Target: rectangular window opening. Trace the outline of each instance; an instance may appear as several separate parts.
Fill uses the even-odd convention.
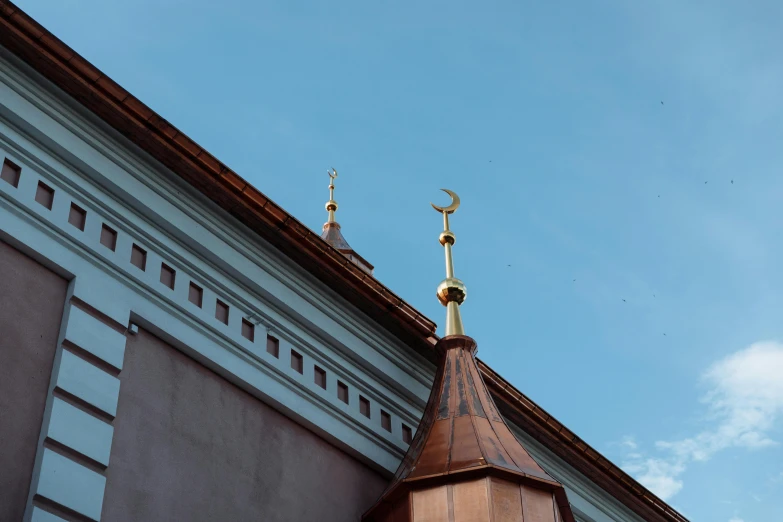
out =
[[[291,368],[297,372],[303,375],[303,356],[291,349]]]
[[[84,231],[85,227],[86,219],[86,211],[74,203],[71,203],[68,220],[69,223],[81,231]]]
[[[112,251],[115,251],[116,247],[117,237],[117,232],[105,224],[102,224],[100,239],[100,243],[104,246],[108,248]]]
[[[176,272],[174,269],[164,263],[161,263],[160,282],[171,289],[174,289],[175,286]]]
[[[229,321],[229,306],[220,300],[218,298],[216,301],[216,307],[215,318],[227,325]]]
[[[193,304],[200,308],[202,307],[203,299],[203,289],[192,282],[189,283],[189,289],[188,300]]]
[[[349,397],[348,386],[340,381],[338,381],[337,388],[338,399],[346,404],[349,404]]]
[[[371,419],[370,404],[369,400],[362,396],[361,395],[359,399],[360,407],[360,413],[366,417]]]
[[[402,437],[403,441],[407,444],[410,444],[412,441],[412,429],[404,424],[402,426]]]
[[[267,334],[267,352],[276,358],[279,358],[279,340],[272,336]]]
[[[255,326],[250,322],[246,319],[242,318],[242,336],[249,340],[249,341],[254,342],[254,330]]]
[[[3,162],[2,167],[0,171],[0,179],[1,179],[16,188],[18,187],[21,172],[21,168],[6,158]]]
[[[132,247],[131,258],[131,263],[135,266],[143,271],[147,270],[146,269],[147,252],[134,243]]]
[[[314,383],[321,388],[326,389],[327,384],[326,383],[326,371],[322,369],[317,366],[314,366]]]
[[[389,432],[391,432],[392,427],[391,426],[391,418],[390,414],[382,410],[381,411],[381,422],[382,428]]]
[[[55,190],[50,187],[42,182],[39,181],[37,188],[35,197],[35,201],[37,202],[49,210],[52,209]]]

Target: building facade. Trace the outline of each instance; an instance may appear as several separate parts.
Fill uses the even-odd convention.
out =
[[[0,426],[0,521],[199,521],[203,520],[358,521],[386,489],[413,439],[428,400],[438,364],[436,326],[371,276],[372,267],[354,252],[353,259],[298,221],[73,51],[10,2],[0,1]],[[511,430],[540,467],[563,485],[576,521],[681,521],[685,519],[589,446],[478,360],[482,380]]]

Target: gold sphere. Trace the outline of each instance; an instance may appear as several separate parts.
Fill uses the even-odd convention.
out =
[[[450,302],[456,302],[458,305],[463,303],[467,295],[466,285],[460,280],[455,278],[445,278],[439,285],[437,289],[437,296],[440,302],[445,306]]]
[[[326,204],[326,210],[329,211],[337,211],[338,207],[338,206],[337,202],[333,200],[329,200]]]
[[[439,241],[442,246],[445,246],[447,243],[453,245],[455,244],[456,238],[454,234],[450,230],[446,230],[441,233],[439,237]]]

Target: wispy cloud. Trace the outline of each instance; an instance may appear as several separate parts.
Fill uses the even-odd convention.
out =
[[[668,500],[678,493],[683,488],[683,481],[678,478],[686,469],[685,463],[675,459],[657,458],[644,456],[640,453],[632,453],[627,455],[622,465],[623,469],[632,475],[646,487],[664,500]]]
[[[620,444],[627,450],[621,466],[633,475],[643,484],[665,500],[672,498],[683,488],[682,475],[691,463],[707,461],[718,452],[731,448],[762,449],[779,444],[769,437],[773,427],[783,414],[783,379],[779,378],[783,371],[783,344],[769,341],[756,343],[730,355],[710,366],[701,378],[708,390],[701,400],[706,407],[705,428],[694,436],[672,441],[659,441],[655,444],[657,456],[649,456],[640,451],[634,438],[625,437]]]

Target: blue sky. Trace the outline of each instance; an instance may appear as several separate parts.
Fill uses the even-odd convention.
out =
[[[783,3],[775,1],[539,2],[336,2],[168,1],[20,0],[18,4],[54,33],[313,229],[324,223],[329,166],[338,168],[338,219],[350,244],[376,267],[376,277],[439,324],[445,314],[433,293],[443,274],[442,250],[436,241],[442,223],[428,202],[447,203],[439,187],[455,189],[464,203],[453,219],[457,276],[466,281],[469,297],[462,309],[467,332],[479,341],[479,356],[601,452],[632,473],[693,521],[783,521],[783,436],[783,273],[781,266],[783,131]]]

